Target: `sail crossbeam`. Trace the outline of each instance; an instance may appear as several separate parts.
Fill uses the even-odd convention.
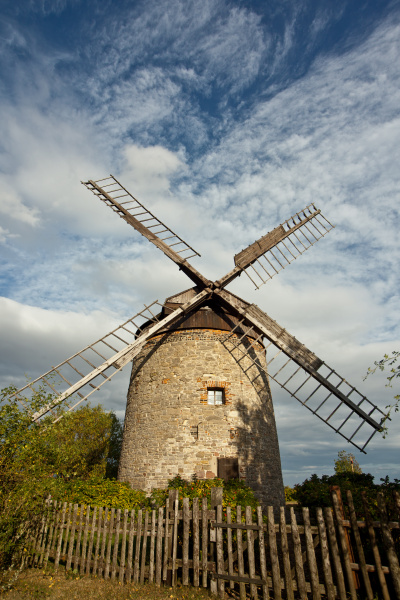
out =
[[[235,265],[244,271],[256,288],[260,287],[284,269],[329,232],[334,227],[312,203],[304,209],[258,240],[253,244],[235,256]]]
[[[132,217],[140,223],[145,224],[144,228],[151,229],[155,227],[161,227],[159,233],[164,232],[170,234],[162,239],[163,242],[167,239],[172,240],[167,244],[170,248],[175,245],[184,245],[179,253],[184,260],[194,256],[200,256],[200,254],[152,213],[138,200],[111,174],[108,178],[101,180],[82,182],[83,184],[116,213],[130,224],[133,222],[128,217]],[[118,199],[127,196],[131,199],[123,202],[117,202]],[[153,232],[153,238],[157,235]],[[103,181],[109,182],[104,185]],[[146,236],[151,241],[150,237]]]
[[[162,305],[157,300],[119,326],[95,342],[87,346],[34,380],[29,382],[15,393],[16,398],[31,398],[38,393],[42,395],[61,395],[66,389],[74,385],[91,371],[97,369],[114,355],[128,345],[133,343],[146,324],[150,321],[156,322],[155,307],[160,311]],[[108,375],[104,372],[99,370],[97,378],[108,380]],[[96,381],[90,381],[86,385],[94,389],[98,388]],[[108,370],[119,370],[118,365],[110,364]],[[119,334],[124,332],[124,338]]]
[[[222,343],[240,365],[242,358],[237,358],[237,351],[248,358],[266,376],[274,381],[311,412],[362,452],[377,431],[381,430],[387,415],[333,369],[308,350],[258,308],[252,305],[242,310],[237,304],[235,309],[243,311],[242,319],[231,329],[230,335]],[[243,342],[246,333],[252,333],[258,328],[263,337],[266,354],[265,365],[251,355]],[[228,294],[221,290],[220,294],[228,300]],[[251,337],[247,342],[252,343]]]

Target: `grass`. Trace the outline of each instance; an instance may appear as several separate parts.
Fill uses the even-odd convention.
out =
[[[80,577],[71,573],[67,574],[61,570],[57,573],[35,569],[26,569],[21,575],[11,590],[2,594],[2,600],[66,600],[190,600],[204,600],[213,598],[208,590],[186,586],[178,586],[174,588],[165,586],[159,587],[153,584],[121,584],[117,582],[89,576]]]

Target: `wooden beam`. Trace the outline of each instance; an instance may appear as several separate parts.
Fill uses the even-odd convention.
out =
[[[260,331],[278,348],[307,372],[324,387],[355,412],[378,432],[381,428],[381,424],[379,424],[341,392],[324,377],[316,371],[323,363],[317,356],[273,320],[257,306],[253,304],[243,308],[243,302],[225,290],[215,290],[215,292],[226,304],[232,308],[239,314],[244,317]]]
[[[123,349],[94,369],[90,373],[83,377],[59,396],[53,400],[43,408],[36,412],[32,417],[32,421],[36,421],[50,410],[107,370],[111,366],[116,366],[119,370],[136,355],[140,351],[147,340],[161,329],[177,320],[182,314],[189,310],[192,310],[204,302],[209,297],[211,290],[207,289],[197,294],[192,300],[184,304],[155,324],[151,326],[148,330],[140,335],[133,343],[128,345]]]

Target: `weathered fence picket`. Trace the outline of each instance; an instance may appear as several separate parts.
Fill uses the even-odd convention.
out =
[[[191,507],[188,497],[180,502],[176,489],[170,495],[165,507],[150,511],[111,509],[64,503],[48,504],[33,544],[31,565],[45,567],[49,561],[58,569],[61,564],[65,569],[130,583],[155,582],[158,586],[163,581],[173,586],[177,584],[210,587],[213,592],[223,599],[226,589],[241,599],[289,600],[365,598],[400,599],[400,570],[397,552],[399,540],[399,522],[389,521],[383,496],[378,497],[380,521],[372,521],[365,497],[363,515],[357,515],[351,494],[347,493],[347,519],[336,495],[332,494],[333,508],[311,510],[282,507],[277,511],[268,506],[266,516],[259,506],[256,512],[250,507],[236,507],[236,519],[231,508],[223,509],[220,492],[213,495],[215,505],[210,509],[206,499],[194,499]],[[394,495],[394,505],[400,513],[400,498]],[[357,571],[360,575],[357,592],[354,575]]]

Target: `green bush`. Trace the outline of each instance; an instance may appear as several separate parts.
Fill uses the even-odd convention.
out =
[[[164,506],[170,489],[179,489],[179,501],[186,497],[190,499],[190,506],[194,498],[207,498],[208,502],[208,508],[211,508],[211,489],[217,487],[223,487],[223,509],[225,515],[227,506],[232,508],[232,518],[236,518],[236,506],[239,505],[243,507],[251,505],[253,514],[254,514],[259,503],[254,494],[253,490],[241,480],[237,479],[232,479],[226,482],[219,478],[199,480],[187,481],[178,476],[168,481],[168,489],[154,489],[151,494],[151,501],[154,506]]]
[[[324,475],[320,477],[314,474],[303,482],[294,486],[294,497],[300,505],[310,507],[319,507],[332,506],[331,492],[330,491],[331,486],[339,486],[341,491],[343,501],[346,506],[346,493],[348,489],[351,492],[356,512],[360,515],[364,513],[363,508],[362,492],[365,492],[368,504],[373,518],[379,518],[377,507],[377,493],[382,492],[389,510],[389,514],[395,515],[395,509],[392,494],[393,490],[400,491],[400,480],[390,482],[388,477],[382,480],[382,485],[374,484],[374,476],[370,474],[348,472],[348,471],[330,476]]]
[[[295,489],[288,486],[285,486],[284,489],[285,497],[285,501],[288,502],[297,502],[296,491]]]
[[[94,478],[83,480],[77,479],[69,481],[61,481],[54,486],[53,493],[54,499],[68,502],[93,506],[117,508],[131,510],[149,506],[149,501],[146,497],[146,493],[141,490],[133,490],[128,483],[99,477],[92,477]]]

